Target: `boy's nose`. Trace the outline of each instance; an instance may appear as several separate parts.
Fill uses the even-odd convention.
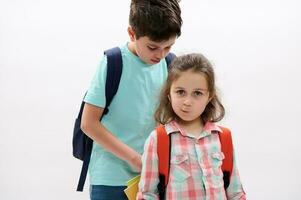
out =
[[[161,59],[165,57],[165,51],[164,50],[160,50],[156,55],[156,58]]]

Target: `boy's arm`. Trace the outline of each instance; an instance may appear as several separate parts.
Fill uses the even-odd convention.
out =
[[[232,174],[230,178],[230,183],[226,191],[227,197],[227,199],[232,200],[246,200],[246,195],[243,189],[239,174],[236,163],[235,158],[234,149],[233,151],[233,167]]]
[[[159,198],[157,187],[159,180],[158,160],[157,149],[157,135],[156,131],[153,131],[148,138],[145,143],[144,147],[144,151],[142,157],[142,168],[140,180],[139,185],[139,190],[137,196],[137,200],[158,200]]]
[[[123,160],[127,162],[140,172],[141,170],[141,155],[127,145],[122,142],[117,138],[100,123],[99,120],[104,110],[105,109],[86,103],[85,104],[81,121],[81,128],[85,134],[102,146],[106,150],[110,152],[118,157]]]

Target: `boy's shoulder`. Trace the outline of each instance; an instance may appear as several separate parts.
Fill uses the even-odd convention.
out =
[[[122,62],[123,69],[127,69],[128,67],[129,66],[137,72],[141,71],[145,71],[146,67],[149,67],[150,65],[141,60],[139,57],[132,52],[130,50],[128,47],[128,42],[127,44],[118,46],[112,48],[119,48],[120,50]],[[158,73],[162,73],[162,70],[166,71],[165,70],[169,62],[170,64],[171,62],[175,56],[175,54],[171,53],[169,53],[167,57],[164,59],[162,59],[160,63],[158,63],[156,68],[158,72]],[[105,60],[107,63],[107,57],[105,54]]]

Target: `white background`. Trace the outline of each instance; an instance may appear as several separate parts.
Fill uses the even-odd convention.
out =
[[[128,39],[126,30],[128,22],[129,0],[96,1],[62,0],[45,1],[31,0],[0,0],[0,7],[0,200],[39,200],[70,199],[75,200],[88,199],[87,187],[84,193],[75,193],[81,162],[72,157],[71,150],[72,128],[82,97],[92,78],[103,50],[118,45],[123,45]],[[192,0],[182,0],[181,5],[184,24],[182,34],[172,51],[179,55],[183,53],[200,52],[209,58],[215,66],[218,85],[228,113],[222,123],[232,129],[241,178],[249,199],[261,200],[274,199],[301,199],[299,179],[301,167],[300,128],[301,98],[300,91],[301,53],[300,3],[296,0],[248,0],[244,1]]]

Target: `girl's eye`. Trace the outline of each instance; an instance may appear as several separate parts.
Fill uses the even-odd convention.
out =
[[[199,96],[203,95],[203,93],[199,91],[196,91],[194,92],[195,96]]]
[[[183,90],[177,90],[176,93],[180,96],[184,96],[185,95],[185,91]]]

